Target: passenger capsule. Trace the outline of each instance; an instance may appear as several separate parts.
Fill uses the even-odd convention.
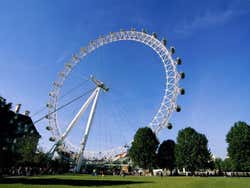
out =
[[[180,88],[179,91],[181,95],[185,95],[185,89],[184,88]]]
[[[51,115],[50,117],[48,114],[44,116],[46,119],[51,119]]]
[[[53,85],[56,87],[60,87],[60,84],[58,82],[54,82]]]
[[[51,137],[50,136],[49,141],[54,142],[55,142],[56,138],[55,140],[55,137]]]
[[[179,74],[181,79],[184,79],[185,77],[185,73],[184,72],[180,72]]]
[[[145,29],[142,29],[142,32],[146,34],[147,33]]]
[[[70,63],[66,63],[65,66],[69,68],[72,68],[72,64]]]
[[[49,131],[53,130],[52,129],[52,127],[50,126],[46,126],[46,129]]]
[[[168,129],[172,129],[173,126],[172,123],[168,123],[167,126]]]
[[[177,111],[175,112],[180,112],[181,110],[181,108],[178,104],[175,109]]]
[[[174,47],[170,47],[170,53],[173,54],[175,53],[175,48]]]
[[[77,61],[78,59],[78,57],[75,53],[72,57],[73,62],[74,61]]]
[[[162,43],[165,47],[167,43],[167,40],[164,38],[162,39]]]
[[[79,50],[83,53],[86,53],[88,51],[83,47]]]
[[[47,108],[52,108],[52,104],[48,103],[46,105]]]
[[[155,38],[157,38],[157,34],[154,32],[153,31],[152,36]]]
[[[182,63],[182,62],[181,58],[177,57],[176,62],[177,65],[181,65]]]
[[[52,97],[56,95],[52,92],[50,92],[49,95],[50,96]]]

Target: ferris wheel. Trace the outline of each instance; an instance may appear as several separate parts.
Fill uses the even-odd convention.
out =
[[[137,31],[134,29],[129,30],[121,30],[117,32],[111,32],[107,35],[98,37],[97,39],[92,41],[85,47],[81,48],[79,52],[72,57],[65,65],[64,69],[59,74],[57,80],[53,83],[53,87],[49,94],[49,100],[47,104],[48,112],[47,118],[49,123],[49,125],[45,128],[50,131],[52,135],[49,140],[55,143],[50,151],[53,155],[55,151],[61,150],[65,151],[73,150],[78,151],[77,160],[76,171],[79,171],[83,160],[83,155],[85,158],[97,155],[96,152],[85,151],[85,148],[93,119],[100,92],[108,92],[109,90],[107,86],[101,81],[92,76],[89,79],[94,83],[95,87],[94,89],[87,92],[84,94],[89,94],[89,98],[85,102],[69,124],[64,132],[61,131],[58,121],[57,111],[60,108],[58,104],[59,97],[65,81],[68,77],[74,68],[78,64],[83,61],[86,56],[100,47],[113,42],[122,41],[134,41],[148,46],[157,53],[161,60],[165,73],[165,90],[164,95],[161,101],[160,107],[147,125],[157,134],[164,128],[172,129],[172,125],[169,121],[171,115],[174,111],[181,112],[181,107],[175,103],[179,94],[184,95],[185,93],[185,89],[179,87],[179,81],[185,78],[184,72],[177,72],[177,66],[182,64],[181,59],[177,57],[176,59],[172,58],[175,51],[174,47],[167,48],[167,43],[166,39],[159,40],[156,33],[148,34],[145,30]],[[86,113],[86,109],[92,104],[91,108],[81,143],[79,149],[67,139],[68,134],[77,123],[84,113]],[[110,158],[122,151],[126,151],[127,145],[107,151],[102,152],[105,157]]]

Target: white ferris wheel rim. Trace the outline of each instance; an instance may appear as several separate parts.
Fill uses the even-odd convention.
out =
[[[64,69],[59,73],[59,77],[57,79],[53,84],[53,88],[49,94],[49,101],[47,105],[48,109],[48,114],[49,126],[52,127],[51,132],[56,141],[59,139],[62,134],[60,127],[58,123],[56,110],[58,105],[58,99],[60,95],[60,92],[65,80],[71,72],[74,67],[84,59],[84,57],[100,47],[105,45],[111,43],[118,41],[133,41],[141,43],[149,47],[158,54],[164,67],[166,78],[164,95],[159,109],[152,119],[152,120],[148,125],[157,135],[160,130],[166,126],[172,113],[176,107],[176,102],[179,91],[178,83],[180,79],[180,75],[177,71],[177,64],[175,60],[173,60],[171,51],[154,35],[147,34],[146,32],[142,32],[133,30],[129,31],[121,31],[115,32],[111,32],[107,35],[98,37],[97,39],[92,41],[85,47],[80,49],[79,53],[72,56],[72,58],[65,65]],[[73,150],[79,149],[66,138],[64,147]],[[108,153],[114,153],[115,148],[107,151],[107,155],[111,155]],[[86,150],[87,156],[89,152],[90,156],[95,152],[87,151]]]

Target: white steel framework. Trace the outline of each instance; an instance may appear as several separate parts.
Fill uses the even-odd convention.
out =
[[[144,31],[141,32],[134,29],[129,30],[131,31],[126,31],[122,30],[118,32],[111,32],[107,35],[98,37],[97,39],[92,41],[85,47],[81,48],[77,54],[73,55],[71,59],[66,63],[64,69],[60,72],[57,80],[53,84],[53,88],[49,94],[49,101],[47,105],[48,109],[49,130],[51,131],[52,135],[52,140],[60,144],[64,141],[64,147],[63,149],[67,150],[76,151],[77,148],[70,142],[66,139],[67,135],[70,130],[74,125],[77,120],[78,116],[75,117],[70,124],[65,133],[62,133],[58,124],[57,117],[57,113],[51,113],[57,110],[60,92],[65,80],[71,72],[74,67],[84,59],[87,55],[95,50],[100,47],[113,42],[122,41],[135,41],[143,44],[153,49],[159,56],[164,67],[166,80],[165,83],[165,92],[161,103],[159,109],[153,117],[151,122],[147,125],[157,134],[160,130],[168,125],[169,119],[173,111],[178,109],[180,107],[176,103],[177,97],[181,90],[178,85],[180,79],[184,78],[184,74],[177,72],[177,65],[181,63],[180,59],[178,57],[175,61],[172,56],[176,50],[171,46],[168,50],[166,46],[166,41],[164,38],[162,41],[158,40],[156,34],[149,35]],[[111,150],[102,152],[104,157],[109,159],[116,154],[124,151],[124,147],[121,146],[120,148],[116,148]],[[88,158],[95,158],[97,152],[87,152],[87,151],[83,154]],[[91,96],[97,100],[99,90],[95,90]],[[84,149],[86,143],[83,141],[80,147]],[[81,110],[77,113],[81,114],[85,110],[81,111]],[[88,101],[81,107],[85,109],[85,105]],[[82,152],[80,155],[80,159],[82,159]],[[93,114],[95,109],[93,105]]]
[[[79,157],[77,161],[77,163],[75,171],[78,172],[79,172],[82,164],[83,158],[83,154],[87,141],[91,126],[93,118],[95,111],[98,98],[100,90],[100,88],[99,86],[96,90],[96,92],[93,103],[90,113],[87,123],[84,135],[80,144]]]

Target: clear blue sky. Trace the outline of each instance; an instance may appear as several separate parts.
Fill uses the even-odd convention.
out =
[[[240,120],[250,123],[249,107],[250,103],[250,73],[250,0],[192,1],[179,0],[159,1],[124,1],[120,0],[106,1],[76,1],[63,0],[23,1],[1,0],[0,9],[0,94],[15,104],[19,102],[23,104],[22,110],[28,109],[33,113],[45,105],[53,82],[66,61],[83,46],[100,35],[122,29],[129,29],[133,27],[138,29],[145,28],[150,32],[157,32],[159,37],[167,37],[169,46],[176,46],[176,54],[182,58],[185,64],[178,70],[184,70],[188,77],[180,84],[188,90],[186,95],[178,99],[178,103],[184,108],[181,113],[174,113],[171,119],[174,125],[173,131],[162,131],[159,136],[160,140],[167,139],[175,139],[179,129],[190,126],[207,135],[210,149],[217,156],[226,157],[226,147],[225,136],[233,123]],[[109,93],[101,95],[95,120],[93,126],[93,131],[90,136],[89,148],[102,148],[103,143],[123,143],[132,137],[135,130],[141,126],[145,126],[152,117],[159,106],[164,89],[163,70],[159,58],[148,48],[133,42],[123,42],[103,47],[92,54],[74,70],[73,74],[65,84],[65,90],[74,84],[80,83],[83,77],[92,73],[105,82],[111,89]],[[62,126],[67,123],[81,105],[81,101],[59,115]],[[44,147],[49,147],[48,140],[49,135],[44,129],[48,122],[44,121],[36,126],[43,137],[40,144]],[[69,138],[73,140],[81,135],[76,129]],[[99,145],[95,145],[98,141]]]

